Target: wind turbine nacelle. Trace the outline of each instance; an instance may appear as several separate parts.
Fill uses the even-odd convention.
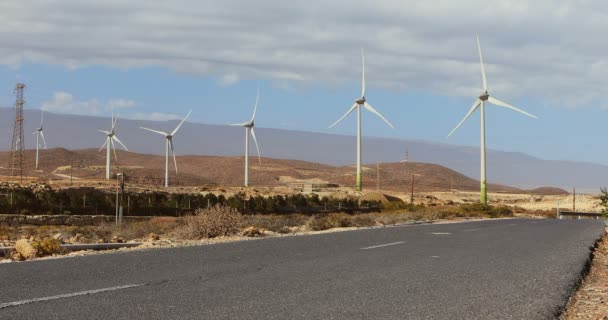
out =
[[[362,97],[357,100],[355,102],[360,105],[363,105],[366,101],[365,97]]]
[[[253,128],[254,126],[254,122],[251,122],[246,124],[245,123],[244,127],[249,128]]]
[[[486,92],[485,92],[483,93],[479,96],[479,99],[482,101],[487,101],[489,97],[489,94]]]

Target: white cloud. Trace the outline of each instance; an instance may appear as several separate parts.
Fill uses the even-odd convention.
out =
[[[366,49],[366,68],[369,84],[397,90],[423,91],[454,96],[478,94],[481,85],[474,33],[479,32],[491,90],[501,97],[517,95],[535,95],[549,103],[573,106],[596,104],[601,97],[608,95],[604,80],[608,65],[608,43],[600,38],[608,29],[608,7],[601,2],[556,0],[521,1],[509,0],[428,1],[382,0],[372,2],[339,0],[329,1],[316,0],[302,1],[267,0],[253,1],[225,0],[180,0],[168,2],[139,0],[75,1],[20,0],[0,2],[0,63],[11,66],[23,60],[62,65],[72,68],[96,64],[125,68],[159,65],[180,72],[217,77],[221,85],[229,85],[241,79],[265,79],[293,85],[334,85],[360,78],[360,46]]]
[[[52,112],[61,113],[87,115],[97,115],[106,116],[112,112],[119,113],[121,117],[131,119],[159,121],[181,119],[180,115],[168,113],[150,112],[134,112],[133,110],[136,106],[136,102],[132,100],[122,98],[116,99],[111,99],[107,101],[101,101],[97,99],[92,99],[85,101],[77,101],[72,94],[67,92],[60,91],[53,93],[52,99],[43,103],[40,109]]]
[[[53,98],[49,101],[43,102],[41,109],[48,111],[62,113],[92,115],[106,115],[109,113],[122,109],[126,109],[134,107],[136,103],[132,100],[124,99],[112,99],[104,102],[97,99],[91,99],[87,101],[79,101],[75,99],[73,95],[67,92],[60,91],[53,93]]]
[[[232,73],[227,74],[223,75],[219,81],[220,85],[225,86],[230,86],[238,82],[240,78],[238,75],[239,74]]]

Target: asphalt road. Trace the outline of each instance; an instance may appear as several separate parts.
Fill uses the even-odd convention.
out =
[[[6,264],[0,265],[0,319],[327,319],[551,319],[560,313],[579,280],[590,255],[590,248],[603,232],[603,223],[591,220],[495,220],[490,221],[436,225],[405,226],[259,240],[173,249],[155,249],[132,252]]]

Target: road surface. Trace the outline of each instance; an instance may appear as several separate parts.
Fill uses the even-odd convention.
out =
[[[590,248],[603,233],[603,223],[592,220],[494,220],[477,222],[392,227],[238,242],[194,247],[162,249],[5,264],[0,265],[0,319],[346,319],[552,319],[561,312],[579,280],[590,255]]]

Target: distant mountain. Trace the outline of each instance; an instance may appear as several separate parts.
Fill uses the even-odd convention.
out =
[[[598,191],[600,186],[608,185],[608,166],[585,162],[544,160],[521,153],[488,150],[488,182],[528,189],[546,186],[560,187],[569,190],[574,186],[579,190]],[[332,165],[350,165],[354,164],[355,138],[350,136],[276,129],[256,128],[263,156],[280,159],[294,159]],[[439,164],[476,179],[479,177],[479,148],[457,146],[434,142],[371,137],[363,137],[363,159],[364,163],[387,162],[396,162],[403,159],[405,148],[409,149],[410,161]],[[242,129],[228,126],[193,123],[185,123],[174,142],[177,154],[221,156],[239,156],[243,154],[244,135]],[[110,118],[46,113],[45,134],[49,147],[61,147],[69,149],[99,148],[106,138],[97,129],[107,130],[110,124]],[[120,119],[117,128],[119,136],[132,152],[151,154],[164,154],[163,137],[137,128],[143,126],[171,131],[179,121],[149,121]],[[13,109],[0,107],[0,150],[9,150],[12,133]],[[34,139],[31,134],[39,123],[40,111],[29,109],[25,112],[26,148],[34,148]]]

